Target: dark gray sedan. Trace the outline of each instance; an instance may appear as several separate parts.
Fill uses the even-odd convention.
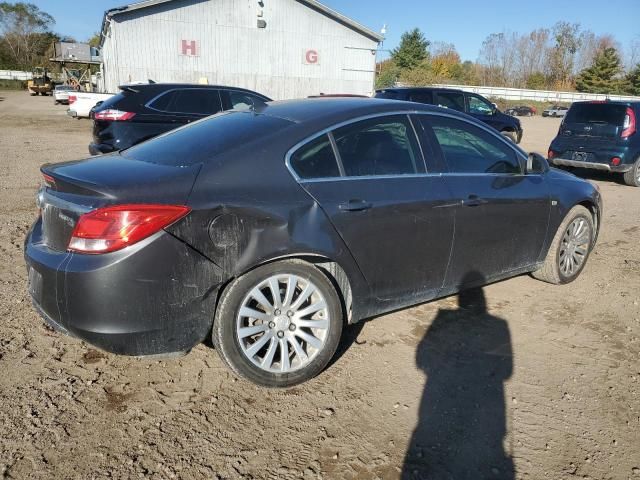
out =
[[[135,356],[186,351],[210,336],[221,358],[239,375],[264,386],[291,386],[319,374],[335,353],[344,325],[524,272],[551,283],[569,283],[579,275],[596,240],[601,214],[601,198],[594,185],[551,167],[541,155],[528,155],[489,127],[464,114],[432,106],[387,100],[326,98],[271,103],[251,111],[231,111],[210,117],[119,153],[42,167],[45,184],[37,196],[41,213],[26,238],[25,254],[29,272],[29,290],[37,309],[52,326],[112,352]]]

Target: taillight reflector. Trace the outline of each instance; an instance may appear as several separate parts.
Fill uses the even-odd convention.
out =
[[[551,159],[553,159],[554,158],[556,154],[553,150],[549,149],[548,152],[548,157],[546,158]]]
[[[77,100],[77,96],[75,95],[69,95],[68,99],[68,103],[71,104],[75,103]]]
[[[48,186],[54,186],[55,184],[55,179],[53,176],[46,174],[43,173],[43,178],[45,182]]]
[[[621,138],[628,138],[636,132],[636,117],[635,113],[633,109],[629,107],[627,107],[623,125],[623,130],[621,133]]]
[[[613,157],[611,160],[611,164],[614,166],[617,166],[621,164],[621,158],[617,157]]]
[[[98,120],[109,121],[125,121],[129,120],[135,116],[135,113],[131,112],[122,111],[115,109],[108,109],[100,111],[94,113],[94,119]]]
[[[96,254],[112,252],[134,244],[150,236],[175,222],[189,213],[190,208],[182,205],[133,204],[129,205],[119,205],[101,208],[82,215],[75,226],[68,248],[71,251],[89,254]]]

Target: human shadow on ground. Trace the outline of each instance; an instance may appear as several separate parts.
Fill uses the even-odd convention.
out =
[[[420,405],[418,422],[407,451],[401,479],[456,480],[515,479],[515,469],[510,453],[505,451],[504,442],[507,429],[504,390],[504,383],[512,374],[512,349],[507,321],[488,313],[484,293],[480,287],[459,293],[458,310],[441,309],[419,344],[416,357],[417,366],[428,375]],[[475,271],[465,275],[462,285],[480,285],[484,283],[483,276]]]

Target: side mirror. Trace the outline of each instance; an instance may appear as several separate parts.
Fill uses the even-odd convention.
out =
[[[492,103],[492,115],[494,115],[499,109],[497,104],[496,103]]]
[[[548,163],[546,159],[540,154],[535,152],[531,152],[528,156],[526,167],[526,174],[540,174],[546,172],[548,168]]]

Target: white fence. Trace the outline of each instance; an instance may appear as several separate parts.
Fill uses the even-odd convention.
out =
[[[603,100],[640,101],[640,97],[633,96],[585,93],[520,89],[515,88],[497,87],[454,85],[437,84],[438,87],[451,88],[477,93],[486,97],[496,97],[508,100],[534,101],[571,103],[575,101],[592,100]]]
[[[32,73],[30,72],[19,71],[9,70],[0,70],[0,80],[20,80],[24,81],[28,80],[32,78]]]

